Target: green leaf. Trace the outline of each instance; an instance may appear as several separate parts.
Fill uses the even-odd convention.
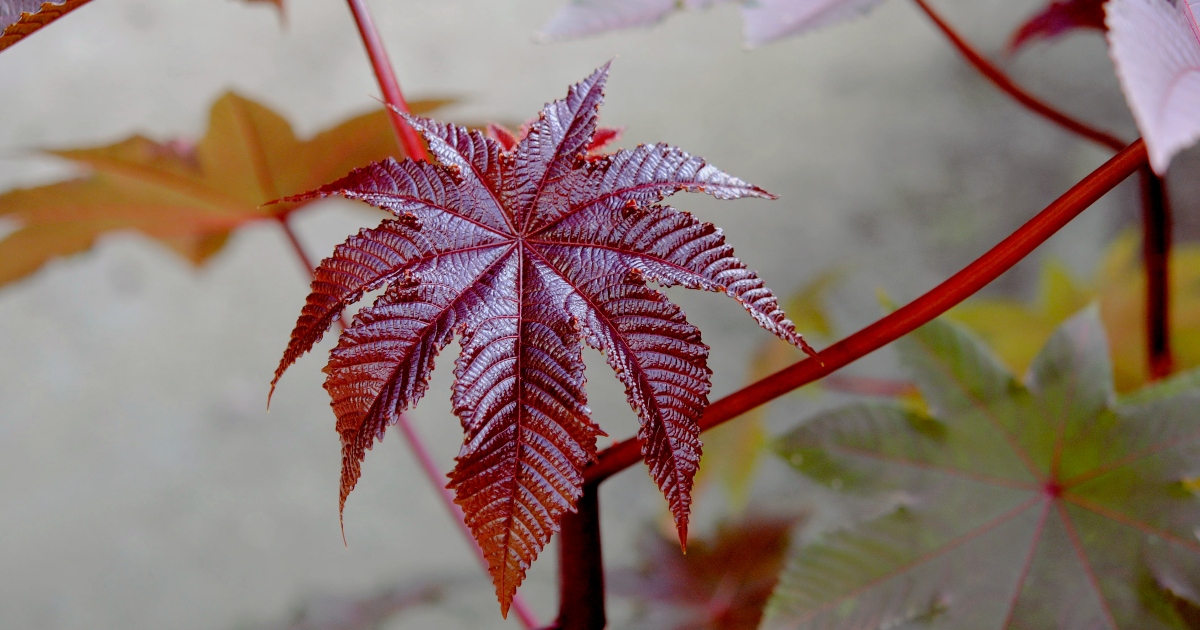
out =
[[[1200,448],[1200,372],[1188,373],[1123,398],[1116,397],[1106,335],[1097,309],[1089,308],[1060,327],[1033,360],[1027,378],[1020,383],[971,332],[943,321],[930,323],[897,344],[901,359],[930,405],[931,417],[893,403],[858,404],[822,414],[789,433],[776,444],[780,454],[799,471],[835,489],[884,497],[895,507],[879,518],[820,539],[794,552],[769,604],[763,628],[1122,628],[1194,628],[1200,601],[1200,499],[1196,495]]]

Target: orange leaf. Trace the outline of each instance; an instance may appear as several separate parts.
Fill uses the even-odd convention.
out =
[[[219,251],[232,230],[251,221],[279,218],[298,208],[298,204],[260,205],[268,201],[308,190],[354,167],[399,154],[386,115],[382,110],[355,117],[308,140],[298,140],[288,122],[269,108],[229,92],[212,105],[209,130],[197,144],[181,141],[158,142],[138,135],[104,147],[50,151],[89,170],[83,178],[0,194],[0,218],[15,220],[18,228],[0,241],[0,286],[32,273],[53,258],[85,251],[104,233],[133,229],[160,241],[197,265]],[[414,102],[414,108],[429,111],[446,101]]]

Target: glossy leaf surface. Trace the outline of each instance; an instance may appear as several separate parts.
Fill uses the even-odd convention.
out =
[[[761,620],[764,607],[783,567],[796,519],[751,517],[736,522],[723,524],[712,537],[692,542],[686,556],[671,539],[656,531],[649,532],[639,540],[638,549],[641,566],[638,570],[618,570],[608,574],[612,593],[635,599],[641,612],[632,627],[662,630],[756,630]]]
[[[981,342],[958,326],[937,320],[898,342],[900,356],[931,406],[932,417],[892,404],[860,404],[823,414],[782,438],[781,454],[804,474],[839,490],[885,496],[897,506],[890,513],[802,548],[791,559],[769,604],[765,628],[879,628],[902,627],[983,628],[1186,628],[1176,600],[1194,601],[1200,551],[1195,532],[1200,503],[1191,486],[1200,449],[1200,373],[1194,372],[1117,399],[1103,329],[1092,308],[1066,322],[1042,349],[1023,383],[1010,374]]]
[[[1124,94],[1147,146],[1152,167],[1160,175],[1165,174],[1173,156],[1200,139],[1200,27],[1196,13],[1200,6],[1200,0],[1110,0],[1106,5],[1110,51]]]
[[[950,318],[965,324],[984,338],[1006,365],[1016,373],[1024,373],[1042,346],[1062,322],[1092,301],[1097,301],[1112,353],[1115,384],[1118,392],[1130,392],[1149,382],[1145,318],[1145,274],[1140,254],[1140,234],[1129,232],[1112,242],[1089,282],[1077,282],[1060,262],[1048,261],[1043,266],[1038,294],[1034,300],[1027,302],[1006,298],[992,298],[971,300],[949,312]],[[1200,245],[1179,243],[1171,251],[1169,285],[1172,298],[1169,321],[1177,369],[1185,370],[1200,367]]]
[[[553,40],[581,37],[624,28],[649,26],[659,22],[680,8],[697,9],[731,1],[726,0],[573,0],[558,12],[542,30],[542,37]],[[740,0],[744,26],[744,38],[748,45],[762,45],[781,38],[820,28],[864,13],[882,0]]]
[[[91,0],[0,0],[0,52],[9,47],[57,19],[90,1]]]
[[[158,142],[138,135],[109,146],[49,152],[83,167],[88,173],[79,179],[0,194],[0,218],[14,219],[19,229],[0,240],[0,286],[34,272],[51,259],[88,250],[102,234],[132,229],[159,240],[197,265],[219,251],[233,230],[251,221],[276,218],[296,209],[298,204],[261,205],[270,200],[311,189],[363,163],[398,153],[386,115],[382,110],[354,118],[305,141],[297,138],[286,120],[266,107],[230,92],[213,104],[207,133],[196,143],[180,140]],[[443,101],[414,102],[414,106],[426,112]]]
[[[651,144],[588,161],[608,66],[571,88],[566,98],[549,104],[511,151],[483,134],[426,119],[408,119],[426,138],[435,163],[390,160],[368,166],[297,200],[332,194],[362,200],[395,213],[396,218],[350,238],[319,266],[308,299],[275,377],[315,344],[346,305],[385,285],[388,290],[354,319],[331,354],[327,382],[344,447],[341,502],[355,486],[364,454],[396,418],[424,394],[436,354],[458,333],[463,336],[452,401],[467,435],[449,484],[489,562],[500,603],[505,612],[527,568],[581,493],[582,467],[595,456],[597,429],[585,404],[581,341],[605,352],[641,421],[639,433],[651,474],[667,498],[682,537],[686,536],[692,483],[700,455],[698,419],[708,400],[707,348],[680,310],[646,282],[723,292],[739,301],[763,328],[799,346],[804,344],[759,278],[736,259],[718,229],[676,209],[653,204],[675,191],[701,191],[723,199],[770,195],[672,146]]]
[[[1106,30],[1105,23],[1104,0],[1053,0],[1043,9],[1030,17],[1014,31],[1008,46],[1010,52],[1014,52],[1034,41],[1052,39],[1078,29],[1087,29],[1101,31]]]

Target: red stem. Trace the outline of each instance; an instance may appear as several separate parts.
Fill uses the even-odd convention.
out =
[[[821,363],[812,359],[804,360],[756,382],[711,404],[700,421],[701,430],[710,429],[810,382],[817,380],[890,343],[927,323],[961,302],[1012,267],[1110,190],[1148,162],[1144,142],[1139,138],[1079,183],[991,250],[956,274],[919,298],[820,353]],[[585,483],[596,484],[639,461],[641,457],[639,440],[632,438],[612,446],[600,453],[597,461],[585,470]]]
[[[407,156],[417,160],[425,160],[427,156],[423,145],[416,131],[408,124],[398,112],[411,113],[398,83],[392,64],[364,0],[347,0],[370,60],[388,108],[389,117],[398,142]]]
[[[962,37],[924,0],[913,0],[931,20],[970,64],[997,87],[1008,94],[1019,103],[1031,111],[1071,132],[1116,151],[1121,151],[1125,146],[1125,142],[1109,133],[1097,129],[1079,120],[1060,111],[1026,91],[1012,80],[1006,73],[991,62]]]
[[[1171,345],[1169,325],[1170,298],[1169,275],[1172,217],[1165,181],[1148,168],[1143,168],[1141,174],[1143,209],[1143,260],[1147,278],[1146,299],[1146,330],[1150,380],[1158,380],[1172,373],[1174,361]]]
[[[444,478],[431,453],[404,413],[397,416],[397,423],[428,482],[435,491],[461,533],[475,552],[485,571],[489,571],[488,563],[472,533],[465,523],[463,512],[454,501],[453,493],[445,487]],[[311,276],[316,272],[297,235],[290,225],[286,217],[279,217],[279,222],[295,253]],[[530,607],[518,595],[514,595],[510,609],[515,613],[522,626],[528,630],[532,630],[541,627]],[[335,321],[341,329],[345,329],[344,316]]]

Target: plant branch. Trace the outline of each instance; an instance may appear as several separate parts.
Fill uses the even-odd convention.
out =
[[[1147,357],[1151,379],[1160,379],[1172,371],[1173,361],[1169,329],[1169,277],[1168,273],[1170,242],[1171,214],[1164,181],[1146,168],[1141,175],[1143,207],[1143,254],[1145,271],[1147,275],[1146,310]],[[1031,111],[1075,134],[1117,151],[1123,149],[1124,143],[1113,135],[1095,128],[1054,108],[1023,89],[1002,70],[993,64],[960,35],[924,0],[913,0],[970,64],[997,87]]]
[[[702,430],[710,429],[806,384],[817,380],[875,351],[931,321],[976,292],[1012,267],[1096,201],[1148,162],[1144,142],[1139,139],[1124,149],[1000,243],[962,270],[919,298],[819,353],[820,361],[806,359],[752,384],[711,404],[699,422]],[[585,469],[585,484],[596,484],[639,461],[641,457],[639,440],[632,438],[605,449],[594,464]]]
[[[398,142],[407,156],[417,160],[425,160],[427,156],[423,145],[416,131],[403,119],[399,112],[411,113],[405,100],[389,57],[364,0],[347,0],[370,60],[387,106],[388,114]]]
[[[962,37],[924,0],[913,0],[947,38],[950,42],[971,65],[993,84],[1029,110],[1071,132],[1115,151],[1120,151],[1125,148],[1125,142],[1111,134],[1095,128],[1082,121],[1060,111],[1028,92],[1011,79],[1005,72],[991,62]]]
[[[1143,260],[1147,279],[1146,296],[1146,318],[1147,354],[1150,378],[1156,381],[1172,373],[1174,361],[1170,336],[1170,305],[1169,264],[1171,241],[1172,215],[1165,181],[1147,167],[1141,170],[1143,217]]]
[[[398,414],[396,422],[427,480],[436,493],[461,533],[475,553],[486,573],[489,572],[488,563],[473,535],[465,523],[463,512],[455,502],[452,492],[444,486],[444,478],[431,453],[405,414]],[[279,217],[279,222],[295,253],[312,278],[316,271],[297,236],[286,217]],[[524,628],[531,630],[538,629],[540,625],[528,604],[519,595],[514,595],[511,608]],[[344,316],[334,320],[341,329],[345,329]]]

